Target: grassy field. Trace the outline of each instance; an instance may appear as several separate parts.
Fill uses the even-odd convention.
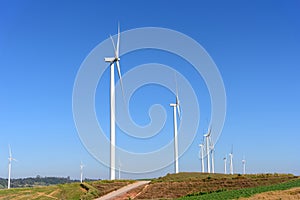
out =
[[[22,200],[26,200],[30,199],[35,200],[51,200],[55,199],[64,200],[80,200],[78,199],[88,200],[96,198],[102,195],[110,192],[120,188],[134,181],[93,181],[95,182],[83,183],[84,184],[76,183],[64,184],[51,186],[28,188],[19,188],[7,190],[8,189],[0,190],[0,200],[11,200],[15,199]]]
[[[300,187],[300,179],[295,179],[297,180],[293,180],[286,182],[278,184],[266,186],[262,186],[251,188],[246,188],[237,190],[225,191],[226,189],[221,190],[210,193],[202,193],[202,192],[189,195],[186,197],[180,198],[178,199],[187,200],[192,200],[196,199],[205,200],[220,200],[233,199],[237,199],[243,197],[249,197],[254,195],[255,194],[271,191],[285,190],[297,187]],[[267,198],[266,196],[265,194],[265,198]]]

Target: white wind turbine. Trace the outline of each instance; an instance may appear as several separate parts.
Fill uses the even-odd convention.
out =
[[[123,96],[124,97],[123,87],[120,68],[119,62],[120,60],[119,56],[120,36],[120,27],[118,26],[117,44],[115,45],[113,38],[110,36],[114,48],[115,56],[113,57],[108,57],[104,58],[105,62],[111,63],[110,64],[110,143],[110,178],[111,180],[115,180],[115,78],[114,65],[116,62],[116,65],[119,77],[122,90]]]
[[[201,153],[201,168],[203,174],[204,172],[204,145],[203,144],[199,144],[200,149]]]
[[[230,160],[230,174],[234,175],[233,174],[233,148],[232,146],[231,153],[229,154]]]
[[[121,177],[121,167],[122,165],[119,158],[118,174],[118,178],[120,181]]]
[[[9,145],[9,156],[8,161],[9,159],[8,168],[8,189],[10,189],[11,179],[11,165],[12,161],[18,161],[12,157],[11,149]]]
[[[210,162],[210,142],[211,128],[208,130],[208,133],[204,135],[206,141],[206,145],[207,161],[207,172],[210,173],[210,167],[211,169]]]
[[[176,103],[171,103],[170,106],[173,107],[173,114],[174,132],[174,150],[175,168],[175,173],[177,173],[179,172],[178,157],[178,142],[177,125],[177,112],[178,110],[178,115],[180,119],[180,105],[178,95],[178,91],[176,75],[175,73],[176,90]]]
[[[226,169],[227,161],[227,156],[226,156],[223,158],[224,162],[224,174],[227,174],[227,167]]]
[[[246,172],[246,161],[244,156],[242,161],[243,169],[243,173],[245,176]]]
[[[214,150],[215,152],[214,148],[214,144],[213,144],[210,136],[209,135],[210,147],[211,159],[211,163],[212,173],[216,173],[214,171]]]
[[[81,161],[80,168],[80,183],[84,182],[83,181],[83,168],[85,167]]]

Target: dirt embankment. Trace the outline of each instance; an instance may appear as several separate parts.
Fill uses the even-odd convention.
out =
[[[181,181],[172,180],[152,181],[147,188],[138,195],[136,199],[143,199],[178,198],[193,193],[204,192],[208,192],[220,190],[231,190],[261,186],[270,185],[284,182],[293,179],[293,177],[287,176],[271,176],[267,177],[261,176],[254,177],[240,176],[228,176],[224,177],[215,175],[216,176],[208,176],[205,178],[194,178]]]

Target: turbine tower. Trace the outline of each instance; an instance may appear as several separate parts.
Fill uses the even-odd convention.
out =
[[[83,181],[83,170],[84,166],[81,161],[80,168],[80,183],[84,182]]]
[[[8,189],[10,189],[11,179],[11,165],[12,161],[16,161],[17,160],[13,158],[12,155],[10,145],[9,148],[9,156],[8,161],[9,159],[8,168]]]
[[[114,65],[116,62],[116,65],[119,77],[122,90],[123,96],[124,97],[123,87],[121,75],[119,60],[120,61],[119,55],[120,37],[120,27],[118,24],[118,29],[117,42],[116,47],[113,39],[110,35],[114,49],[115,56],[114,57],[110,57],[104,58],[105,62],[111,63],[110,64],[110,178],[111,180],[115,180],[115,78]]]
[[[223,158],[224,162],[224,174],[227,174],[227,167],[226,169],[227,161],[227,157],[226,156]]]
[[[206,145],[207,161],[207,172],[210,173],[210,167],[211,169],[210,164],[210,142],[211,128],[208,130],[208,133],[204,135],[206,141]]]
[[[121,177],[121,167],[122,165],[119,158],[118,174],[118,178],[120,181]]]
[[[214,153],[215,149],[214,151],[214,145],[211,140],[211,137],[209,137],[210,144],[211,154],[211,161],[212,173],[216,173],[214,171]]]
[[[175,173],[177,173],[179,172],[178,157],[178,141],[177,124],[177,112],[178,110],[178,115],[180,119],[180,105],[178,95],[178,91],[176,75],[175,73],[176,90],[176,103],[171,103],[170,106],[173,107],[173,114],[174,132],[174,151],[175,169]]]
[[[229,154],[230,158],[230,174],[234,175],[233,174],[233,148],[232,146],[231,153]]]
[[[203,156],[204,149],[204,145],[203,144],[199,144],[200,149],[201,153],[201,168],[203,174],[204,172],[204,154]]]
[[[243,173],[245,176],[246,172],[246,161],[244,156],[242,161],[243,169]]]

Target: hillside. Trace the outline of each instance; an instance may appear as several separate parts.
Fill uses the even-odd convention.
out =
[[[73,183],[61,184],[49,186],[45,186],[29,188],[14,188],[9,190],[5,189],[0,190],[0,200],[11,200],[15,199],[22,200],[34,199],[45,200],[49,199],[72,200],[78,199],[89,200],[94,199],[112,191],[116,190],[134,181],[92,181],[94,182],[89,182],[81,184],[79,183]]]
[[[250,188],[260,186],[264,186],[276,184],[285,182],[298,178],[293,175],[289,174],[266,174],[244,175],[226,175],[222,174],[192,173],[181,173],[177,174],[168,174],[167,176],[156,179],[152,181],[145,191],[142,192],[138,197],[138,199],[153,199],[168,198],[170,199],[182,197],[194,193],[204,193],[216,191],[227,190],[235,190],[245,188]]]
[[[122,196],[126,199],[174,199],[184,197],[183,199],[198,199],[201,195],[201,199],[215,199],[216,196],[221,197],[216,199],[224,199],[223,197],[242,196],[247,197],[251,195],[263,192],[277,190],[284,190],[296,187],[300,187],[300,179],[292,174],[276,174],[230,175],[218,174],[196,173],[181,173],[177,174],[169,174],[163,177],[153,179],[148,185],[136,188]],[[0,190],[0,200],[13,199],[23,200],[28,199],[62,199],[82,199],[87,200],[94,199],[115,190],[134,182],[136,181],[123,180],[109,181],[101,180],[103,181],[89,181],[82,184],[78,183],[79,182],[38,187],[5,189]]]

